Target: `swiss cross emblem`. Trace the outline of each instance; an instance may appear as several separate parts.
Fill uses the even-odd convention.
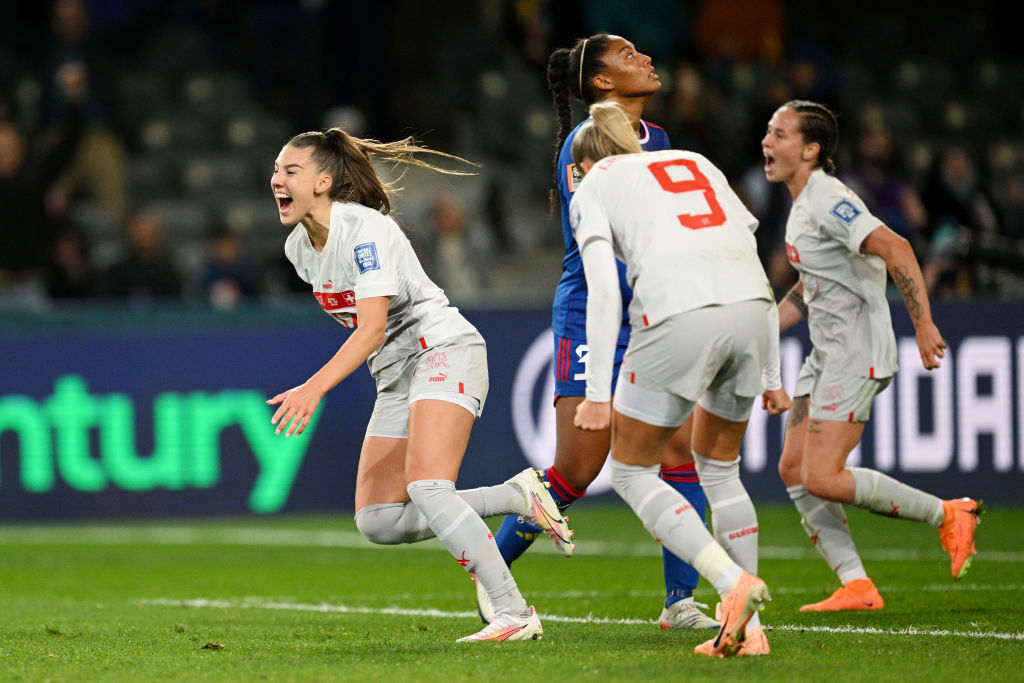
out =
[[[355,306],[356,302],[354,291],[348,290],[337,294],[321,292],[314,292],[314,295],[324,309],[329,312],[344,308],[351,308]]]
[[[799,253],[796,247],[788,243],[785,244],[786,250],[787,258],[790,262],[795,263],[800,263]]]

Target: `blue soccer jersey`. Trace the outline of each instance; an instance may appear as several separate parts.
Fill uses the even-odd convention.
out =
[[[571,149],[575,135],[584,121],[570,133],[562,147],[558,162],[557,185],[560,207],[562,232],[566,251],[562,264],[562,276],[557,286],[553,306],[552,326],[554,335],[576,340],[586,340],[586,322],[587,288],[583,266],[578,247],[573,236],[569,218],[569,205],[573,194],[583,176],[582,170],[578,169],[572,158]],[[668,137],[664,129],[641,120],[642,134],[639,141],[645,151],[658,151],[670,148]],[[623,346],[628,343],[629,335],[628,306],[633,293],[625,278],[625,265],[619,261],[620,286],[623,300],[623,320],[618,343]]]

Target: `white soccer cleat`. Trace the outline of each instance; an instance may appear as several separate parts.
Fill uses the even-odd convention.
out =
[[[574,533],[568,526],[567,519],[563,517],[549,491],[550,484],[543,479],[543,474],[537,469],[530,467],[505,482],[514,484],[520,488],[525,498],[526,510],[524,517],[545,531],[552,539],[557,549],[566,557],[572,557],[575,545],[572,541]]]
[[[474,585],[476,594],[478,613],[483,623],[488,624],[492,622],[495,616],[493,605],[487,592],[482,583],[477,580],[474,573],[469,573]]]
[[[691,597],[680,600],[663,609],[659,619],[660,627],[665,630],[672,629],[692,630],[715,629],[720,628],[720,623],[702,612],[701,608],[708,610],[708,606],[697,602]]]
[[[543,635],[543,629],[535,610],[531,605],[530,610],[530,616],[526,618],[513,616],[507,611],[496,614],[491,622],[481,630],[475,634],[458,639],[458,642],[499,641],[540,640]]]

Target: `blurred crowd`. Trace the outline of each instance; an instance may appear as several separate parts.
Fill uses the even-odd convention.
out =
[[[1024,297],[1024,65],[985,3],[917,22],[913,35],[904,32],[896,9],[872,1],[854,10],[769,0],[654,0],[642,4],[600,0],[497,0],[421,3],[408,0],[375,3],[316,0],[192,1],[54,0],[42,3],[4,3],[0,17],[0,307],[40,310],[71,301],[110,300],[145,306],[168,300],[224,308],[309,294],[281,254],[285,235],[267,185],[275,154],[290,134],[339,124],[355,135],[391,139],[408,135],[477,163],[470,177],[403,176],[398,215],[429,272],[457,304],[546,305],[554,291],[562,250],[559,226],[548,210],[555,123],[543,76],[548,53],[602,29],[625,36],[652,58],[664,84],[644,115],[667,130],[674,146],[701,151],[721,167],[762,224],[756,236],[767,273],[780,292],[793,283],[782,242],[790,200],[785,188],[764,182],[759,142],[771,111],[790,98],[827,102],[840,115],[839,175],[887,225],[914,244],[933,297]],[[935,50],[956,42],[957,55]]]

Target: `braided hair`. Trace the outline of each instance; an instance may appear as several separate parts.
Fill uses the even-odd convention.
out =
[[[547,68],[547,82],[552,98],[558,124],[553,163],[554,175],[554,183],[551,193],[551,203],[553,212],[558,206],[557,191],[558,158],[565,141],[572,129],[572,119],[571,100],[576,99],[585,103],[588,107],[596,101],[597,95],[592,83],[593,76],[603,70],[606,65],[603,60],[608,47],[609,37],[608,33],[600,33],[589,37],[578,39],[572,48],[560,48],[553,51],[549,57]]]
[[[806,100],[793,100],[786,103],[781,107],[792,109],[800,114],[801,121],[800,132],[805,142],[810,143],[818,143],[820,147],[816,166],[822,168],[827,173],[831,174],[835,172],[836,166],[834,159],[838,143],[838,124],[836,115],[824,104]]]

